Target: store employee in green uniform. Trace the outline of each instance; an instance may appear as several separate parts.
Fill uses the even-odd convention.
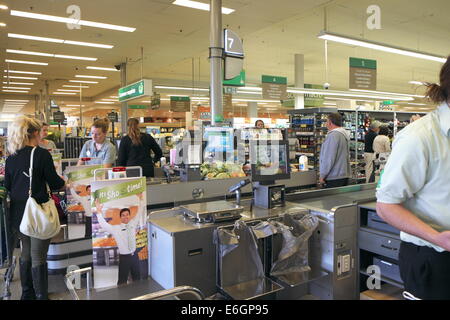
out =
[[[382,176],[377,194],[377,212],[384,220],[401,231],[401,243],[399,255],[399,262],[400,272],[406,291],[415,298],[422,299],[450,299],[450,212],[449,208],[450,192],[449,184],[450,175],[450,57],[442,68],[440,75],[440,84],[429,84],[427,96],[436,103],[440,104],[436,110],[409,125],[396,136],[391,153]]]

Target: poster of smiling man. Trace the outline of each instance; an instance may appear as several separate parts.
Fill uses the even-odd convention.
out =
[[[92,182],[92,199],[93,217],[92,221],[93,241],[94,288],[101,288],[118,285],[125,285],[131,281],[136,281],[146,278],[148,274],[148,251],[146,217],[146,178],[126,178],[120,179],[98,181]]]

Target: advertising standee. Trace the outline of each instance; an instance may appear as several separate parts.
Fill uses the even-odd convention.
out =
[[[94,288],[101,288],[119,285],[125,285],[130,281],[136,281],[146,278],[148,274],[148,249],[146,219],[146,178],[125,178],[111,180],[95,181],[92,185],[92,200],[91,204],[94,211],[92,223],[93,224]]]

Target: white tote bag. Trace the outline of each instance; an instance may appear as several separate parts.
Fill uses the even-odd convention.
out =
[[[33,158],[36,147],[31,152],[29,175],[30,180],[29,197],[26,204],[24,214],[20,226],[20,232],[30,237],[37,238],[42,240],[49,239],[57,235],[60,231],[60,224],[58,212],[53,200],[49,195],[49,199],[46,203],[38,204],[34,198],[32,198],[32,185],[33,163]],[[48,185],[46,189],[50,192]]]

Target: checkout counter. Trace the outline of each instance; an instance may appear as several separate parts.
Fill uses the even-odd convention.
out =
[[[240,298],[298,299],[303,298],[330,299],[359,299],[360,286],[359,281],[360,270],[358,241],[359,223],[359,204],[375,201],[375,184],[350,186],[339,188],[299,192],[286,194],[286,206],[269,209],[252,206],[252,199],[245,199],[240,203],[243,208],[240,220],[248,224],[264,221],[279,217],[288,211],[297,210],[306,210],[318,219],[319,224],[309,241],[309,264],[312,270],[301,283],[283,285],[271,278],[270,289],[266,283],[244,296],[236,295]],[[217,293],[221,288],[217,277],[218,263],[216,247],[214,243],[214,232],[219,228],[230,228],[235,221],[216,221],[202,222],[195,218],[195,213],[186,215],[186,207],[182,205],[166,210],[150,211],[148,221],[150,258],[149,271],[150,277],[165,289],[186,285],[197,287],[207,296]],[[197,211],[202,213],[215,212],[216,203],[207,199]],[[224,186],[221,187],[223,197]],[[230,204],[235,201],[230,199]]]

